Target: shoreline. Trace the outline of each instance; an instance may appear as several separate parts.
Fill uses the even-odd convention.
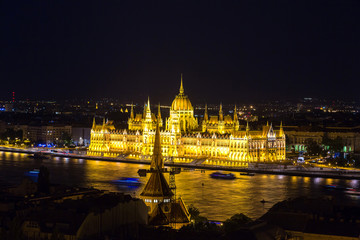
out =
[[[346,179],[350,180],[353,179],[360,180],[360,171],[350,170],[334,170],[330,169],[320,170],[307,170],[275,168],[271,169],[258,167],[259,168],[243,168],[231,167],[212,165],[198,164],[184,163],[173,163],[165,162],[164,166],[207,170],[217,170],[239,172],[246,172],[262,174],[281,175],[293,176],[312,177],[328,178],[337,179]],[[75,158],[79,158],[87,160],[102,161],[115,162],[119,162],[135,164],[143,164],[150,165],[150,161],[146,160],[116,157],[104,157],[84,155],[71,154],[52,153],[48,155],[59,157]],[[0,147],[0,152],[8,152],[23,153],[32,154],[38,151],[34,150],[20,149],[16,148]],[[280,164],[275,166],[281,166]]]

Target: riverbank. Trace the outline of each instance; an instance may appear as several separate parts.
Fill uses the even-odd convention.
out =
[[[285,175],[294,176],[327,178],[340,179],[360,179],[360,171],[356,170],[345,170],[329,168],[324,168],[304,166],[288,166],[272,164],[260,164],[252,166],[248,168],[244,168],[203,164],[181,163],[171,162],[165,161],[165,166],[187,168],[193,169],[216,170],[239,172],[245,172],[262,174]],[[66,153],[48,153],[52,156],[68,158],[79,158],[87,160],[118,162],[137,164],[150,164],[150,160],[135,159],[126,157],[108,157],[92,156],[80,154]],[[32,154],[38,151],[37,149],[26,149],[6,147],[0,147],[0,151]]]

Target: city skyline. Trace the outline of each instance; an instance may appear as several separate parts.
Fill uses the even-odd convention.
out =
[[[180,74],[184,73],[184,84],[194,103],[213,101],[226,103],[264,99],[303,97],[358,99],[356,92],[360,70],[355,67],[359,65],[360,47],[359,43],[360,31],[356,26],[360,4],[356,1],[323,1],[279,4],[279,2],[256,1],[250,2],[215,4],[185,3],[132,5],[122,2],[85,4],[81,3],[43,3],[7,2],[1,12],[2,17],[1,30],[4,37],[0,40],[3,46],[0,76],[3,81],[1,95],[10,97],[13,90],[24,99],[58,99],[94,97],[115,97],[123,100],[132,99],[135,94],[141,99],[151,95],[155,102],[165,102],[176,95]]]
[[[0,187],[0,239],[104,239],[264,239],[359,239],[360,232],[360,97],[358,93],[360,72],[360,0],[316,0],[291,1],[273,0],[207,1],[170,1],[162,3],[151,1],[29,1],[3,1],[0,8],[0,80]]]

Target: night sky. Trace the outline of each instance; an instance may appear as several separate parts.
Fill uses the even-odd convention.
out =
[[[155,1],[27,1],[4,1],[0,5],[1,56],[0,69],[0,100],[11,99],[11,91],[16,91],[16,99],[60,99],[113,97],[125,101],[145,101],[148,95],[152,101],[169,104],[178,92],[181,72],[183,73],[185,92],[193,103],[228,103],[309,97],[341,98],[359,100],[360,78],[360,1],[337,0],[274,1],[270,0],[228,1],[167,1],[162,3]]]

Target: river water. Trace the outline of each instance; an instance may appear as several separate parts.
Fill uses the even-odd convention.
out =
[[[184,171],[176,176],[176,196],[181,196],[187,205],[193,204],[200,210],[201,214],[209,219],[223,221],[237,213],[243,213],[254,219],[260,217],[276,203],[291,198],[302,196],[311,196],[315,197],[327,195],[334,196],[332,192],[324,190],[323,186],[333,184],[356,188],[360,187],[360,180],[350,180],[304,177],[277,175],[257,174],[253,176],[241,176],[235,172],[237,179],[231,180],[212,179],[208,175],[214,171],[208,170],[202,173],[199,169],[192,171]],[[137,172],[139,168],[149,169],[149,165],[135,164],[55,157],[51,159],[39,160],[29,158],[27,154],[22,153],[0,152],[0,183],[19,184],[25,172],[44,165],[49,169],[51,182],[75,186],[92,187],[104,190],[125,192],[133,196],[138,197],[142,190],[144,184],[139,187],[122,187],[110,182],[121,177],[138,177]],[[360,197],[348,195],[335,194],[337,199],[354,204],[360,204]],[[145,184],[148,176],[140,179]],[[263,199],[267,200],[264,204],[259,201]],[[168,174],[164,175],[168,180]]]

